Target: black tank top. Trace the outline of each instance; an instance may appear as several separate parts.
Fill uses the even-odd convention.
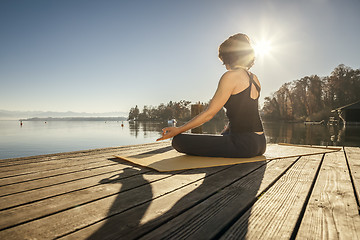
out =
[[[260,118],[258,107],[258,101],[259,95],[256,99],[252,99],[250,94],[252,83],[255,86],[260,96],[260,88],[253,79],[253,74],[248,72],[247,73],[249,76],[249,87],[239,93],[230,96],[228,100],[224,106],[226,109],[226,114],[228,118],[230,123],[230,133],[258,132],[263,132],[263,127],[262,122]]]

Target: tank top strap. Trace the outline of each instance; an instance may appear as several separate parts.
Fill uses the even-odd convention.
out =
[[[261,89],[259,85],[255,82],[253,78],[253,74],[247,71],[246,71],[249,77],[249,82],[251,87],[251,84],[255,84],[254,85],[258,92],[260,92],[260,88]]]

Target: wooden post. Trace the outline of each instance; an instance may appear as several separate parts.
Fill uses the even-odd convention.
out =
[[[194,117],[203,111],[204,107],[204,105],[199,102],[195,104],[192,104],[191,107],[191,115],[192,119]],[[191,133],[197,133],[201,134],[202,132],[202,126],[198,126],[200,127],[197,127],[193,129],[191,129]]]

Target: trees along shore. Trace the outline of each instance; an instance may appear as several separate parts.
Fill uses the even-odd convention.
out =
[[[130,109],[128,119],[130,121],[136,120],[137,121],[167,121],[172,119],[176,119],[177,121],[184,122],[191,120],[191,111],[190,107],[191,105],[191,101],[182,100],[178,102],[170,101],[169,103],[165,104],[162,103],[156,107],[152,106],[144,106],[141,112],[137,105]],[[222,109],[214,116],[213,121],[224,121],[227,119],[225,115],[225,111]],[[205,109],[209,103],[202,103]]]
[[[300,79],[285,83],[275,92],[270,96],[264,98],[264,105],[261,111],[262,118],[266,121],[278,121],[280,120],[290,122],[320,121],[324,120],[326,123],[332,115],[331,110],[360,100],[360,69],[353,69],[341,64],[332,71],[331,76],[320,77],[316,75],[306,76]],[[167,121],[175,118],[179,122],[185,122],[191,120],[191,109],[190,111],[191,102],[186,100],[182,100],[178,102],[172,101],[166,104],[162,103],[156,107],[152,106],[144,106],[141,112],[137,105],[129,110],[128,121],[134,120],[139,121]],[[224,108],[210,121],[227,121]],[[206,102],[204,108],[209,104]]]
[[[268,120],[300,121],[328,121],[333,114],[331,110],[360,100],[360,69],[353,69],[341,64],[332,71],[331,76],[321,77],[316,75],[306,76],[298,80],[296,80],[284,84],[274,93],[270,97],[266,97],[264,103],[262,110],[263,119]]]

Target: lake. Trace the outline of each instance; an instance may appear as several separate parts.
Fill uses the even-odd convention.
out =
[[[0,121],[0,159],[20,157],[52,153],[56,153],[63,152],[130,145],[154,142],[160,135],[161,130],[167,124],[150,122],[84,121],[50,121],[46,122],[40,121],[24,121],[21,127],[18,121]],[[265,122],[264,125],[267,141],[269,143],[282,143],[307,144],[337,146],[360,146],[360,126],[346,126],[346,128],[339,126],[313,125],[305,125],[302,123],[291,123]],[[208,123],[203,126],[204,133],[219,133],[222,129],[225,123]]]

